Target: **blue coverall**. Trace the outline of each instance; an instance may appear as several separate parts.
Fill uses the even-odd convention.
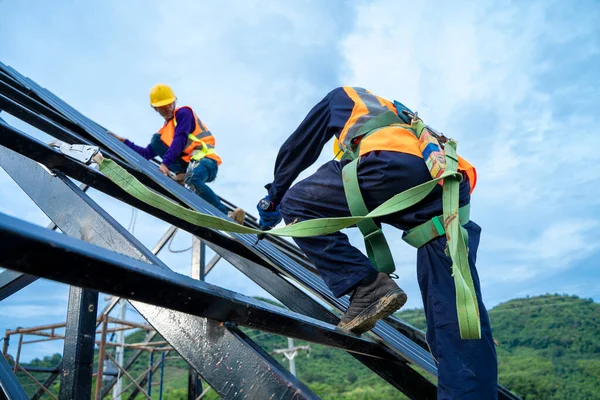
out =
[[[417,249],[417,273],[427,321],[427,339],[432,353],[438,363],[438,399],[497,399],[497,359],[487,311],[481,299],[479,279],[475,264],[481,228],[472,220],[465,227],[469,234],[469,260],[480,309],[482,336],[481,340],[462,340],[459,335],[454,284],[451,274],[451,261],[444,253],[446,241],[444,235]],[[354,102],[340,87],[331,92],[312,109],[297,129],[282,146],[276,160],[274,181],[269,188],[269,195],[274,204],[280,204],[280,212],[286,224],[314,218],[343,217],[350,215],[344,192],[341,175],[343,166],[349,161],[330,161],[319,168],[317,172],[290,188],[292,183],[302,171],[315,162],[324,146],[335,134],[337,138],[352,113]],[[362,156],[358,169],[359,184],[367,207],[371,210],[398,193],[430,180],[431,176],[422,158],[404,153],[388,151],[374,151]],[[337,297],[350,293],[363,278],[373,273],[374,267],[363,253],[351,245],[346,234],[339,232],[330,235],[293,239],[315,265],[327,285]],[[382,218],[378,223],[384,222],[403,230],[408,230],[442,213],[442,189],[439,185],[431,194],[418,204],[404,211]],[[470,202],[469,183],[465,178],[460,187],[460,207]]]

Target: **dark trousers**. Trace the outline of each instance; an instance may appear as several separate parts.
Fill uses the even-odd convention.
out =
[[[451,274],[451,261],[444,253],[446,238],[441,236],[417,250],[417,274],[427,320],[427,339],[434,357],[439,362],[438,399],[497,399],[497,360],[487,312],[481,298],[479,279],[475,263],[481,228],[472,221],[465,226],[469,234],[469,260],[479,303],[482,331],[482,340],[464,340],[460,338],[458,326],[454,283]],[[366,256],[350,244],[347,236],[340,232],[328,235],[306,238],[294,238],[298,245],[315,265],[325,282],[335,295],[339,297],[352,291],[360,281],[373,272],[374,268]],[[343,163],[332,161],[322,166],[316,173],[290,188],[281,202],[281,213],[286,223],[317,218],[349,216],[341,175]],[[432,179],[422,159],[408,154],[381,151],[369,153],[362,158],[358,169],[359,183],[367,207],[372,210],[395,194]],[[377,222],[386,223],[403,230],[409,229],[442,213],[441,186],[420,203],[402,212],[385,217]],[[461,206],[470,202],[468,181],[461,185]]]

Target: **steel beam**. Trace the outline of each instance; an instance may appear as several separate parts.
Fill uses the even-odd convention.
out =
[[[0,233],[5,238],[0,243],[0,266],[37,275],[44,278],[143,302],[218,321],[228,321],[249,327],[285,336],[338,348],[376,358],[395,360],[393,354],[370,340],[354,336],[338,330],[333,325],[283,309],[255,299],[166,270],[156,268],[152,265],[43,228],[0,213]],[[46,268],[44,261],[51,258],[56,261],[53,268]],[[72,265],[84,265],[86,268],[72,268]],[[26,251],[33,248],[37,251]]]
[[[0,273],[0,301],[5,299],[28,285],[39,278],[29,275],[20,273],[14,271],[6,270],[1,272]]]
[[[28,398],[23,388],[17,378],[12,369],[1,353],[0,356],[0,399],[15,400],[27,400]]]
[[[67,316],[61,372],[59,399],[64,400],[87,400],[91,397],[96,323],[98,299],[98,292],[72,286],[70,289]],[[81,266],[73,266],[76,268]]]
[[[294,392],[298,393],[297,398],[315,398],[311,391],[268,356],[266,357],[244,341],[239,340],[219,323],[202,318],[196,318],[170,310],[166,310],[143,303],[133,302],[134,307],[169,341],[190,364],[194,366],[224,398],[233,398],[236,391],[243,389],[248,393],[244,396],[263,398],[269,393],[275,393],[282,398],[292,397]],[[101,243],[104,247],[120,250],[133,257],[155,262],[153,269],[166,273],[170,272],[156,257],[135,241],[133,237],[121,227],[66,178],[51,176],[38,166],[37,175],[32,162],[16,154],[5,151],[3,160],[14,159],[23,168],[30,162],[32,169],[22,168],[28,172],[29,182],[33,180],[37,189],[28,192],[41,207],[65,234],[86,238],[90,242]],[[257,376],[253,386],[251,378],[240,373],[233,377],[226,377],[215,371],[214,360],[202,357],[193,347],[202,342],[206,349],[212,349],[212,356],[219,359],[230,358],[228,362],[220,362],[229,368],[249,362],[253,363],[265,376],[270,376],[269,383],[263,383]],[[35,193],[51,193],[61,200],[61,205],[54,204],[44,195],[40,196]],[[220,352],[218,348],[228,352],[235,352],[242,358],[238,359]],[[20,181],[19,172],[10,169],[14,179]],[[119,279],[113,276],[113,285],[119,286]],[[225,340],[227,347],[220,347],[219,342]],[[204,335],[207,330],[215,335]],[[106,270],[106,276],[112,275]]]
[[[137,204],[118,190],[102,175],[93,170],[66,158],[48,147],[9,126],[0,125],[0,134],[3,129],[14,134],[10,141],[7,137],[1,144],[24,153],[51,168],[58,166],[76,179],[91,185],[106,192],[114,197],[127,201],[139,208],[146,208],[148,212],[164,219],[202,238],[209,243],[212,249],[223,256],[233,265],[240,269],[278,299],[292,309],[319,318],[336,323],[337,318],[318,303],[271,270],[266,268],[256,268],[261,264],[248,262],[247,254],[232,246],[230,240],[216,241],[199,228],[153,209],[149,209],[143,204]],[[423,387],[428,386],[432,388],[432,384],[416,372],[407,368],[405,364],[394,362],[390,365],[360,360],[399,389],[412,391],[411,386]],[[402,373],[393,372],[403,368],[407,370]],[[217,246],[222,241],[225,247]],[[398,356],[398,361],[403,362],[403,358]],[[405,375],[412,378],[405,380]],[[264,261],[259,258],[260,262],[264,265]],[[218,234],[217,239],[223,237]],[[0,135],[0,140],[4,137]]]

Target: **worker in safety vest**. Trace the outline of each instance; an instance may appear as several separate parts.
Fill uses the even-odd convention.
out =
[[[342,170],[351,160],[333,160],[321,166],[314,174],[292,186],[298,175],[316,161],[326,143],[334,137],[342,149],[359,145],[357,178],[366,208],[371,211],[396,194],[431,180],[432,176],[426,164],[417,138],[409,125],[389,125],[362,139],[354,135],[362,126],[382,113],[392,111],[397,119],[399,112],[392,102],[355,87],[340,87],[332,91],[315,106],[279,150],[274,170],[274,180],[266,186],[268,194],[258,205],[261,229],[271,229],[283,219],[286,224],[317,218],[346,217],[351,216],[342,178]],[[481,229],[476,223],[468,220],[460,222],[468,234],[468,262],[474,283],[481,324],[481,340],[463,340],[459,334],[455,288],[451,270],[452,261],[445,253],[446,237],[442,234],[420,245],[417,252],[417,275],[427,321],[427,340],[431,351],[438,364],[438,399],[497,399],[497,360],[487,312],[481,300],[480,286],[475,264]],[[377,271],[369,258],[351,244],[344,233],[339,232],[322,236],[293,238],[317,268],[321,277],[337,298],[350,293],[350,304],[339,324],[340,328],[360,334],[373,328],[377,320],[390,315],[405,304],[407,296],[388,274]],[[382,221],[406,232],[442,214],[442,185],[436,185],[432,192],[421,201],[405,210],[375,220],[379,227]],[[458,170],[464,176],[459,188],[459,206],[464,207],[470,203],[470,195],[476,183],[475,168],[459,157]]]
[[[245,220],[245,212],[238,208],[229,213],[218,197],[206,183],[216,180],[218,168],[222,161],[215,151],[215,138],[206,126],[189,106],[176,107],[176,96],[172,89],[164,84],[157,84],[150,91],[150,104],[165,120],[163,127],[157,133],[152,136],[150,144],[145,148],[136,145],[132,142],[109,131],[109,133],[145,158],[151,159],[159,155],[162,159],[159,169],[164,175],[171,176],[172,171],[175,175],[175,180],[181,184],[185,183],[192,191],[240,224]]]

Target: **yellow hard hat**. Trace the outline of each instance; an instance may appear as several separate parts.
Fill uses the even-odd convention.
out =
[[[333,151],[334,155],[337,160],[340,160],[343,154],[343,152],[340,146],[340,143],[336,136],[334,139],[333,146]]]
[[[173,91],[168,85],[162,84],[157,84],[151,89],[150,94],[150,104],[154,107],[159,107],[167,105],[173,103],[176,99],[175,93]]]

